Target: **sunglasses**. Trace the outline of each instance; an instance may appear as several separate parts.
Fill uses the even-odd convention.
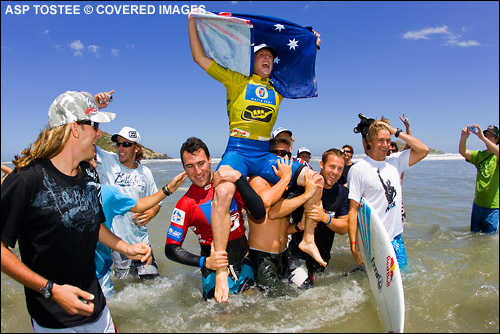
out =
[[[100,123],[89,120],[86,120],[82,121],[78,121],[77,124],[84,124],[92,126],[96,132],[97,132],[99,128],[99,124]]]
[[[289,152],[285,150],[271,150],[270,152],[277,155],[281,157],[283,157],[288,156],[286,157],[291,158],[291,152]]]
[[[344,154],[347,153],[351,153],[352,155],[352,151],[348,150],[344,150],[343,152]]]
[[[134,144],[130,142],[116,142],[116,146],[117,148],[121,146],[125,147],[126,148],[130,147]]]

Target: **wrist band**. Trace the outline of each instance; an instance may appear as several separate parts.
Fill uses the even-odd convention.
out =
[[[397,139],[402,131],[402,129],[398,128],[397,129],[397,130],[394,136],[395,136]]]
[[[204,264],[204,262],[206,258],[205,256],[201,256],[200,259],[199,264],[200,268],[203,268]]]
[[[162,187],[162,190],[166,196],[170,196],[171,195],[171,191],[169,190],[168,185],[164,185],[166,186]]]
[[[328,223],[325,224],[325,226],[328,226],[331,222],[332,216],[330,213],[329,218],[330,216]]]
[[[356,245],[357,244],[356,241],[351,241],[350,244],[352,245]]]

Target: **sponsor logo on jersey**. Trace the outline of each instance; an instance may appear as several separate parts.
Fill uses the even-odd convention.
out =
[[[231,218],[231,232],[235,231],[240,225],[240,216],[236,202],[233,197],[230,208]]]
[[[274,113],[274,109],[269,107],[263,106],[261,106],[249,105],[243,112],[241,116],[243,120],[250,121],[255,121],[268,123],[270,122],[272,118]]]
[[[266,87],[262,85],[257,85],[249,83],[246,88],[245,96],[245,100],[252,101],[276,106],[276,98],[274,90]]]
[[[386,261],[386,286],[389,287],[392,281],[395,269],[395,263],[394,259],[390,256],[387,256]]]
[[[183,226],[184,224],[185,216],[185,212],[176,208],[175,208],[172,214],[171,222],[180,226]]]
[[[168,230],[167,237],[177,242],[182,242],[183,236],[183,229],[171,225]]]
[[[249,132],[235,128],[236,129],[233,129],[230,135],[230,136],[235,137],[245,138],[249,138],[250,134]]]

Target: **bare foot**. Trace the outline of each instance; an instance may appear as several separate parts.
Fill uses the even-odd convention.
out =
[[[299,245],[299,248],[303,251],[308,254],[321,265],[326,268],[327,264],[324,260],[323,260],[315,243],[307,243],[306,241],[302,240]]]
[[[227,302],[229,293],[228,278],[228,271],[227,267],[223,267],[225,268],[218,269],[216,272],[216,283],[214,296],[216,301],[219,303],[223,302]]]

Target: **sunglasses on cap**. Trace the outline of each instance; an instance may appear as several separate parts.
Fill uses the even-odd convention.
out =
[[[100,123],[89,120],[86,120],[82,121],[78,121],[77,124],[84,124],[92,126],[96,132],[97,132],[99,128],[99,124]]]
[[[116,146],[117,148],[121,146],[125,147],[126,148],[130,147],[134,144],[131,142],[116,142]]]
[[[270,152],[277,155],[278,156],[283,157],[288,156],[286,157],[291,158],[291,152],[289,152],[285,150],[271,150]]]

